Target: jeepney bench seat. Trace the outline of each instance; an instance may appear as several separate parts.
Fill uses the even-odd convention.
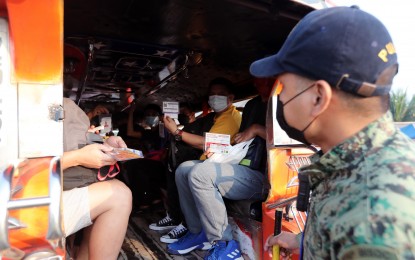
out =
[[[228,216],[235,217],[250,218],[257,221],[261,222],[262,220],[262,204],[263,200],[232,200],[224,198],[222,199],[224,199],[227,210]]]

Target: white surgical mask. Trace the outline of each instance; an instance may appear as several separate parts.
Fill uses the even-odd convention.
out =
[[[208,102],[211,108],[216,112],[220,112],[224,110],[228,107],[228,98],[227,96],[211,95],[213,96],[209,96],[209,100]]]

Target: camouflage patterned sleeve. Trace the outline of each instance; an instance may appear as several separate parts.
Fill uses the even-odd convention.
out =
[[[317,163],[301,168],[301,174],[308,174],[312,191],[304,241],[304,258],[310,259],[415,259],[415,143],[407,138],[398,130],[394,126],[390,115],[387,115],[320,157]]]

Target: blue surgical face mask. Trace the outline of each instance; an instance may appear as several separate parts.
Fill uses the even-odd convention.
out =
[[[228,98],[227,96],[211,95],[210,97],[209,95],[209,100],[208,102],[210,107],[216,112],[220,112],[224,110],[228,107]]]
[[[157,116],[146,116],[145,119],[146,124],[151,127],[154,127],[158,125],[159,121],[159,117]]]

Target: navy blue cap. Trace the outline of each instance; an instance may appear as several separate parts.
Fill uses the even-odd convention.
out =
[[[378,19],[354,6],[355,7],[335,7],[313,11],[304,17],[291,32],[283,45],[277,54],[254,62],[250,67],[251,74],[257,77],[266,77],[275,76],[287,72],[318,80],[322,79],[328,82],[332,87],[336,87],[344,91],[362,96],[376,96],[387,95],[392,85],[378,85],[374,84],[384,70],[397,64],[397,57],[392,40],[386,28]]]

